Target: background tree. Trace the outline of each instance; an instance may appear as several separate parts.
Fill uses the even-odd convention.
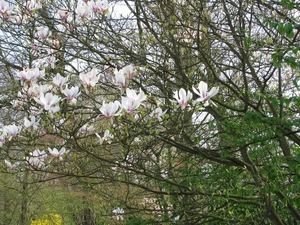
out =
[[[53,1],[49,4],[43,4],[33,1],[7,4],[2,7],[2,61],[20,80],[18,99],[12,104],[27,116],[34,115],[41,127],[22,129],[20,136],[12,138],[4,131],[6,152],[18,146],[23,146],[16,158],[24,157],[30,169],[50,173],[54,176],[68,176],[92,190],[107,185],[99,195],[113,202],[110,215],[118,219],[131,220],[135,217],[145,220],[184,224],[296,224],[299,219],[299,150],[298,87],[299,65],[298,60],[299,4],[292,1],[184,1],[124,1],[130,12],[122,13],[125,8],[113,3],[109,6],[103,1],[72,2],[68,3]],[[72,87],[73,97],[65,91]],[[130,68],[129,63],[135,66],[134,73]],[[80,96],[76,90],[77,86],[80,90]],[[33,150],[41,150],[34,155]],[[57,147],[57,154],[52,153]]]

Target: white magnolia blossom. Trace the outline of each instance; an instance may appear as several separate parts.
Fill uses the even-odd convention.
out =
[[[31,152],[28,154],[30,155],[29,157],[25,157],[25,159],[29,165],[37,169],[41,169],[45,164],[45,160],[47,157],[48,156],[46,152],[45,151],[41,151],[38,149]]]
[[[39,158],[39,159],[43,160],[47,158],[47,153],[43,150],[44,151],[40,151],[39,149],[38,149],[34,150],[35,151],[29,153],[30,155],[30,156]]]
[[[118,86],[120,86],[122,88],[126,88],[128,85],[126,81],[126,78],[124,73],[123,70],[117,70],[116,68],[114,72],[115,76],[114,83]]]
[[[44,167],[45,164],[44,161],[37,157],[26,157],[25,159],[29,165],[37,169],[39,169],[43,167]]]
[[[159,107],[157,108],[153,111],[152,112],[150,115],[152,117],[159,120],[160,121],[161,121],[163,116],[164,116],[167,111],[168,110],[162,111],[163,110]]]
[[[32,83],[30,87],[28,88],[27,93],[27,94],[32,96],[36,96],[40,97],[42,93],[43,94],[44,94],[49,91],[52,87],[52,85],[47,84],[41,85],[35,84],[37,83]]]
[[[35,116],[32,116],[31,115],[30,120],[26,117],[24,119],[24,127],[27,128],[32,127],[33,129],[37,129],[38,127],[38,120],[37,122]]]
[[[146,100],[147,99],[145,94],[140,88],[139,90],[139,94],[136,93],[136,91],[128,88],[127,87],[126,92],[127,97],[135,101],[141,102]]]
[[[95,129],[93,125],[84,124],[86,125],[84,125],[77,131],[82,134],[87,134],[93,131],[95,130],[93,129]]]
[[[111,134],[109,130],[105,130],[104,135],[102,138],[99,134],[96,133],[96,135],[99,139],[100,145],[101,145],[105,142],[109,143],[110,145],[111,141],[111,138],[112,140],[114,136]]]
[[[12,138],[17,136],[21,130],[22,128],[22,126],[18,126],[14,124],[10,125],[8,125],[3,127],[3,133],[5,133],[8,137],[10,141]]]
[[[126,113],[130,114],[131,113],[140,106],[142,102],[146,100],[147,98],[144,92],[140,89],[139,95],[138,93],[137,95],[136,91],[128,88],[127,87],[126,92],[127,97],[121,97],[121,102],[120,107],[126,111]]]
[[[121,103],[120,107],[125,110],[126,113],[129,114],[130,114],[136,109],[140,106],[141,102],[140,101],[136,101],[130,98],[126,97],[122,97]]]
[[[100,74],[99,76],[97,68],[93,68],[91,71],[85,74],[80,73],[79,77],[83,83],[85,85],[83,86],[90,87],[94,87],[96,85],[100,78]]]
[[[193,89],[193,91],[200,97],[195,101],[198,102],[205,102],[204,104],[206,107],[209,103],[210,98],[214,96],[218,93],[219,89],[219,87],[213,87],[209,92],[207,91],[208,87],[207,83],[206,83],[202,81],[198,84],[198,88],[197,90],[194,86]]]
[[[84,2],[80,0],[79,0],[77,4],[77,6],[75,10],[76,15],[81,19],[83,19],[88,18],[88,17],[90,13],[90,9],[88,5]]]
[[[48,150],[51,156],[55,158],[59,158],[60,162],[61,161],[63,160],[63,156],[67,154],[69,151],[68,151],[63,147],[64,148],[60,148],[62,149],[58,151],[58,149],[56,148],[50,149],[52,148],[48,148]]]
[[[5,133],[2,133],[0,136],[0,147],[2,147],[5,142],[5,137],[6,137]]]
[[[119,220],[124,220],[123,213],[124,215],[124,210],[121,208],[119,207],[117,208],[112,211],[114,214],[116,219]]]
[[[193,97],[191,92],[190,91],[186,92],[182,87],[179,91],[175,91],[174,93],[174,97],[177,101],[179,105],[182,108],[180,109],[184,109],[188,104],[188,100],[189,102],[192,98]]]

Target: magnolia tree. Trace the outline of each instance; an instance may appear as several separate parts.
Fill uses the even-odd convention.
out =
[[[110,196],[110,210],[103,214],[116,223],[129,223],[135,220],[144,223],[148,220],[160,222],[183,224],[296,224],[299,219],[299,196],[300,156],[298,80],[300,64],[298,60],[299,4],[291,1],[206,1],[138,1],[108,2],[104,0],[92,1],[20,1],[9,2],[2,0],[0,4],[1,28],[1,61],[14,84],[14,91],[2,97],[3,109],[13,108],[19,115],[14,123],[4,123],[1,132],[0,141],[7,168],[16,171],[31,171],[40,181],[66,176],[86,184],[86,189],[91,191],[101,184],[106,186],[99,195]]]

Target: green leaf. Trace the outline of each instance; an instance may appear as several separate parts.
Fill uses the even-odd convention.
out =
[[[293,68],[297,67],[296,58],[292,56],[289,56],[285,58],[285,62],[287,63]]]
[[[287,4],[287,0],[281,0],[281,4],[284,6],[288,5]]]
[[[272,28],[276,28],[278,24],[277,22],[270,22],[270,27]]]
[[[276,97],[270,97],[270,101],[272,104],[273,105],[277,107],[278,105],[278,99],[277,101]]]
[[[293,31],[289,33],[288,32],[287,37],[291,39],[294,38],[294,32]]]
[[[294,28],[296,29],[300,29],[300,24],[294,24]]]
[[[284,29],[283,23],[278,23],[278,30],[281,35],[284,35],[285,33],[285,27]]]
[[[284,26],[284,30],[286,34],[290,34],[293,30],[293,27],[291,23],[286,24]]]
[[[294,4],[291,2],[290,1],[287,5],[287,7],[290,11],[291,10],[294,8]]]
[[[299,50],[299,48],[298,47],[294,47],[292,50],[293,54],[297,54]]]

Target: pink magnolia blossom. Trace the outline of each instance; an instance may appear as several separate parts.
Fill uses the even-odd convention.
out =
[[[45,163],[44,162],[48,155],[47,154],[45,151],[41,151],[38,149],[34,150],[34,151],[29,153],[30,157],[26,157],[25,159],[29,165],[37,169],[43,167],[44,167]]]
[[[8,2],[4,0],[0,0],[0,13],[4,13],[8,10],[10,9],[9,3]]]
[[[55,104],[58,104],[61,98],[57,96],[52,94],[53,93],[46,93],[46,95],[45,96],[42,92],[39,99],[38,98],[34,98],[36,102],[44,106],[44,109],[48,111],[53,107],[57,108],[57,105]]]
[[[134,71],[134,69],[132,65],[128,65],[126,66],[122,69],[122,70],[126,78],[129,80],[133,79],[134,73],[133,69]]]
[[[5,163],[8,169],[13,170],[14,170],[18,167],[19,163],[20,162],[13,163],[13,164],[9,161],[8,160],[4,160]]]
[[[0,13],[2,16],[4,20],[9,20],[9,19],[11,15],[11,7],[10,7],[8,2],[4,0],[0,0]]]
[[[11,103],[13,108],[21,108],[23,106],[24,102],[25,101],[16,100],[12,100]]]
[[[90,12],[97,13],[106,13],[109,7],[108,1],[106,0],[89,1],[86,0],[85,3],[86,1]]]
[[[97,0],[96,2],[96,6],[99,8],[100,12],[104,12],[108,11],[109,7],[109,4],[107,0]]]
[[[128,88],[127,87],[126,92],[127,97],[122,97],[122,99],[120,107],[124,109],[126,112],[126,113],[130,114],[131,113],[140,106],[142,102],[146,100],[146,96],[144,92],[140,89],[139,95],[138,93],[137,95],[136,91]]]
[[[56,61],[57,63],[57,58],[56,60],[55,56],[51,55],[52,56],[45,56],[47,57],[37,59],[38,65],[41,67],[48,67],[50,66],[53,70],[55,66]],[[50,52],[49,54],[51,54]]]
[[[193,97],[191,92],[190,91],[186,92],[182,87],[179,91],[175,91],[174,93],[174,97],[177,101],[178,103],[181,107],[181,109],[183,109],[188,105],[188,101],[192,99],[192,97]]]
[[[37,33],[40,39],[41,38],[43,40],[44,40],[48,37],[49,33],[49,29],[46,27],[40,27],[39,29],[38,27],[38,32]]]
[[[59,9],[57,12],[58,15],[61,20],[66,20],[68,17],[70,13],[70,12],[64,9]]]
[[[136,101],[130,98],[126,97],[122,97],[122,99],[120,107],[124,109],[126,112],[126,113],[130,114],[136,109],[140,106],[141,102],[140,101]]]
[[[57,86],[56,87],[60,88],[67,82],[69,78],[68,76],[66,77],[64,77],[58,73],[57,73],[55,77],[53,77],[53,81],[52,79],[53,83]]]
[[[34,78],[36,77],[33,77],[29,76],[27,71],[25,70],[21,71],[16,75],[20,78],[21,81],[29,81],[33,79]]]
[[[80,0],[80,2],[79,0],[75,11],[75,12],[78,17],[82,19],[88,18],[90,11],[90,9],[88,5],[84,2]]]
[[[111,118],[112,116],[116,116],[119,114],[117,113],[116,113],[118,109],[120,104],[119,101],[113,101],[115,102],[105,103],[104,101],[100,109],[101,113],[107,118]]]
[[[208,103],[211,97],[215,96],[218,92],[219,91],[219,87],[214,87],[208,92],[207,93],[208,86],[206,82],[201,81],[198,85],[198,89],[197,89],[193,87],[193,91],[200,97],[195,101],[197,102],[201,102],[205,101],[205,105],[208,105]]]
[[[28,0],[27,3],[27,9],[32,12],[33,11],[34,11],[41,8],[42,6],[39,0]]]
[[[9,136],[9,140],[11,140],[12,137],[16,137],[20,132],[22,128],[21,126],[17,126],[14,124],[10,125],[8,125],[3,127],[3,131],[5,134]]]
[[[39,85],[35,83],[33,83],[29,88],[27,92],[28,95],[33,96],[38,96],[38,97],[42,95],[40,94],[44,94],[49,91],[52,87],[52,86],[48,84],[40,85]]]
[[[54,149],[48,148],[48,150],[51,156],[55,158],[59,158],[60,162],[61,161],[63,160],[63,156],[67,154],[69,151],[65,151],[67,150],[63,147],[60,151],[57,150],[59,149],[53,148]]]
[[[40,70],[37,68],[33,68],[29,69],[25,69],[22,71],[18,72],[17,76],[19,77],[22,82],[26,81],[30,81],[30,82],[35,80],[43,78],[45,75],[45,70]]]
[[[91,71],[85,74],[80,73],[79,77],[82,81],[85,86],[88,87],[94,87],[96,85],[100,78],[100,75],[98,75],[98,71],[97,68],[93,68]]]
[[[96,2],[92,1],[88,1],[87,4],[90,9],[93,13],[97,13],[101,10],[100,9],[97,5]]]
[[[52,44],[52,45],[55,49],[59,49],[60,47],[60,42],[57,38],[55,39],[49,40],[48,42]]]
[[[81,94],[80,93],[78,86],[74,86],[76,87],[71,87],[70,90],[67,86],[63,91],[62,89],[62,93],[66,96],[67,100],[69,100],[73,103],[75,104],[77,102],[76,97],[77,97]]]
[[[38,68],[34,68],[35,70],[35,74],[36,74],[35,78],[37,79],[41,79],[45,77],[45,69],[39,70]]]

